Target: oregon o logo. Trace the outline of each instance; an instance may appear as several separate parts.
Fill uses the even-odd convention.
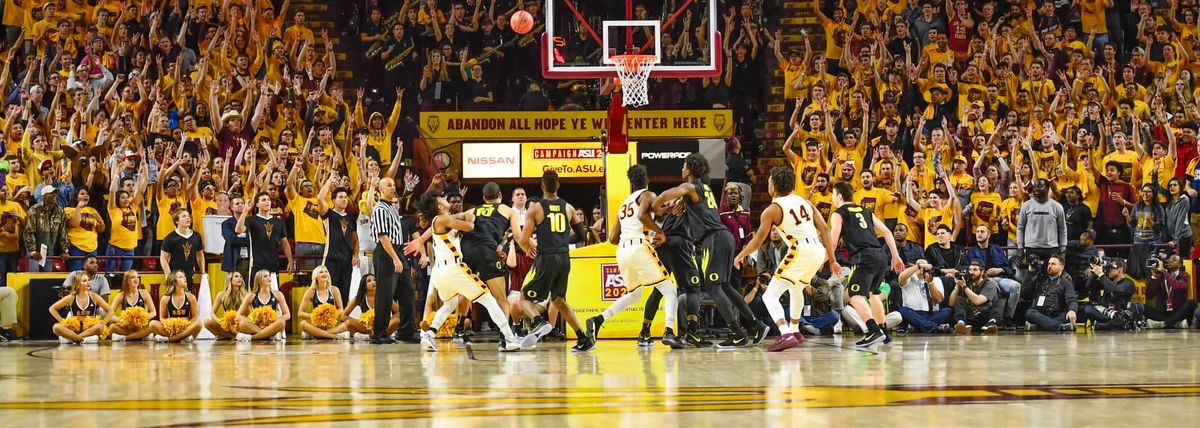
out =
[[[693,284],[699,284],[700,282],[700,280],[698,276],[693,276],[690,278],[690,282]]]
[[[534,290],[530,290],[526,292],[526,293],[528,297],[535,298],[537,297],[537,292]]]
[[[719,274],[717,273],[712,273],[708,275],[709,280],[713,282],[715,282],[719,281]]]
[[[852,284],[850,287],[850,291],[853,292],[858,292],[861,288],[859,284]]]

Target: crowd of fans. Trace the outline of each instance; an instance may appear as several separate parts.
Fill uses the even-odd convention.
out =
[[[750,236],[752,186],[770,85],[782,83],[790,134],[781,148],[798,175],[797,189],[829,216],[831,184],[850,181],[860,203],[888,222],[911,269],[890,282],[903,291],[892,299],[906,328],[931,331],[957,327],[985,329],[1026,320],[1045,329],[1083,319],[1118,321],[1131,306],[1123,291],[1125,274],[1150,280],[1144,316],[1174,325],[1190,317],[1189,278],[1179,269],[1194,258],[1192,240],[1200,211],[1197,150],[1200,43],[1196,0],[956,1],[812,1],[826,43],[814,53],[808,32],[776,24],[781,2],[722,2],[724,74],[712,79],[651,79],[652,108],[732,108],[739,140],[729,143],[725,222],[743,244]],[[435,110],[603,108],[610,86],[595,83],[541,79],[537,35],[545,18],[538,1],[503,0],[351,2],[349,17],[328,30],[306,25],[304,12],[270,0],[46,1],[9,0],[3,10],[4,95],[0,206],[0,284],[8,271],[85,270],[88,256],[107,256],[97,269],[116,273],[128,269],[204,272],[200,217],[211,214],[276,219],[282,227],[231,227],[226,246],[245,232],[280,244],[272,255],[282,272],[324,254],[329,211],[346,211],[364,234],[380,177],[396,177],[404,210],[413,194],[434,185],[456,195],[461,187],[453,171],[425,178],[401,166],[417,112]],[[836,279],[814,283],[813,326],[835,328],[827,314],[842,309]],[[672,31],[667,54],[688,56],[705,38],[698,22]],[[606,228],[599,209],[577,235],[582,244],[602,241]],[[508,29],[508,16],[520,9],[536,17],[535,31],[523,36]],[[801,35],[803,48],[784,49],[784,34]],[[672,11],[676,2],[650,2],[642,7]],[[368,250],[371,239],[355,238],[356,255]],[[339,62],[334,36],[350,53]],[[783,254],[768,244],[759,260]],[[222,254],[235,267],[249,256]],[[344,87],[335,76],[347,69],[352,77]],[[746,299],[760,298],[751,279]]]

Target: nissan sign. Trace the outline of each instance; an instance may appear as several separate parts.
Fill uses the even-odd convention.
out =
[[[468,179],[516,178],[520,176],[520,167],[521,147],[520,143],[464,143],[462,147],[462,177]]]

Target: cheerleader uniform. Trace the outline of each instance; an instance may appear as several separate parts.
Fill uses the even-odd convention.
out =
[[[97,315],[95,305],[90,294],[89,294],[86,301],[88,306],[84,307],[79,307],[77,295],[74,297],[71,306],[69,316],[86,317]]]
[[[186,298],[185,294],[182,306],[178,306],[175,304],[173,296],[168,297],[168,304],[166,310],[167,314],[167,318],[177,318],[190,319],[192,312],[191,302]]]

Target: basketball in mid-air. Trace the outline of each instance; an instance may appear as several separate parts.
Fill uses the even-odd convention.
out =
[[[534,20],[531,14],[525,11],[518,11],[511,16],[510,21],[510,26],[512,30],[519,34],[525,34],[532,30]]]

